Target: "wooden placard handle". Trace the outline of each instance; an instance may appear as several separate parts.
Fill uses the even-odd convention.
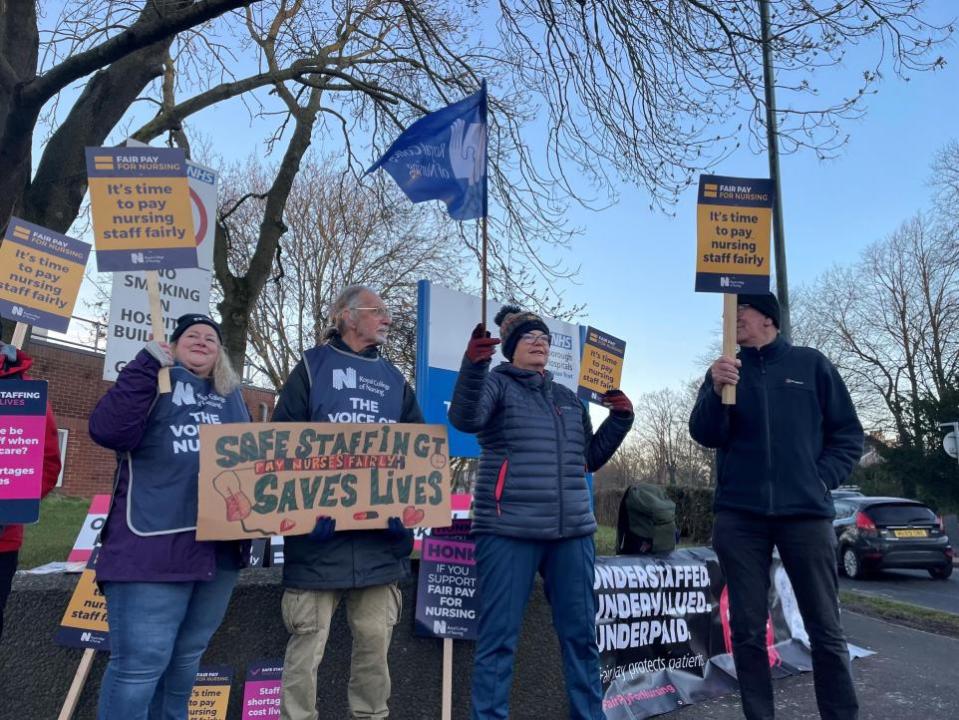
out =
[[[58,718],[58,720],[71,720],[76,709],[77,704],[91,668],[94,657],[96,651],[92,648],[85,649],[76,673],[74,677]]]
[[[722,356],[726,357],[735,358],[736,352],[737,295],[725,293],[724,299]],[[722,389],[722,405],[736,405],[736,387],[732,385],[725,385]]]
[[[11,339],[11,345],[18,349],[22,349],[29,326],[27,323],[17,322]]]
[[[442,705],[441,710],[442,720],[451,720],[452,686],[453,639],[449,638],[443,638],[443,645],[442,693]]]
[[[164,329],[162,307],[160,299],[158,275],[157,271],[145,271],[145,276],[147,287],[151,319],[153,341],[165,341],[166,337]],[[164,367],[160,369],[158,380],[158,389],[161,394],[171,393],[171,388],[169,368]]]

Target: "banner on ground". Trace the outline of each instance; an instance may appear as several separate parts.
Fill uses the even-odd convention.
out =
[[[463,640],[475,640],[477,635],[479,602],[477,594],[478,580],[475,559],[475,541],[469,534],[471,524],[468,519],[458,519],[448,528],[436,528],[422,540],[415,613],[415,630],[418,635]]]
[[[446,426],[411,424],[332,423],[244,423],[200,426],[199,504],[197,538],[203,540],[252,538],[310,533],[319,514],[335,518],[338,530],[386,528],[389,517],[400,517],[408,528],[450,524],[450,478]]]
[[[98,650],[109,650],[109,632],[106,602],[95,581],[95,566],[97,553],[94,552],[79,579],[66,609],[55,637],[55,642],[68,647],[87,648]]]
[[[696,292],[712,292],[736,294],[769,292],[770,282],[770,230],[774,188],[771,180],[702,175],[699,184],[697,215],[697,256],[695,288]]]
[[[249,666],[244,687],[243,706],[241,720],[254,720],[274,718],[280,718],[280,706],[282,687],[283,658],[280,659],[256,661]]]
[[[87,563],[93,552],[100,544],[100,532],[108,515],[112,496],[108,494],[100,494],[93,497],[85,519],[67,559],[68,566],[73,563]]]
[[[481,299],[424,281],[418,283],[417,352],[416,385],[418,398],[427,422],[447,425],[450,442],[450,457],[479,457],[480,451],[475,436],[460,432],[448,424],[447,414],[456,380],[471,331],[481,318]],[[564,385],[576,393],[579,385],[582,330],[581,326],[550,318],[544,318],[552,337],[548,369],[553,373],[555,381]],[[490,331],[495,335],[497,330],[492,320],[504,303],[489,300],[486,308]],[[493,358],[491,368],[505,360],[499,346]]]
[[[733,662],[728,602],[723,575],[714,552],[705,548],[686,548],[661,556],[596,557],[594,588],[597,602],[596,639],[600,652],[601,676],[604,692],[603,707],[607,720],[643,720],[699,701],[737,691],[738,686]],[[773,678],[812,670],[809,643],[789,580],[779,561],[775,559],[771,572],[771,599],[767,630],[768,656]],[[857,658],[871,653],[850,644],[850,655]]]
[[[583,344],[577,393],[581,399],[600,404],[602,395],[608,390],[620,387],[625,351],[625,342],[613,336],[592,327],[587,327]]]
[[[161,308],[167,336],[172,333],[178,316],[191,313],[209,314],[209,302],[212,280],[212,265],[217,205],[217,173],[211,169],[187,160],[186,164],[197,257],[197,268],[165,268],[158,271]],[[109,381],[115,381],[120,371],[152,337],[151,319],[146,298],[146,281],[142,272],[129,270],[115,273],[113,278],[103,378]]]
[[[188,706],[188,720],[226,720],[233,673],[232,668],[225,666],[201,666],[197,674]]]
[[[46,428],[47,382],[38,380],[5,380],[0,386],[0,525],[36,523],[39,518]]]
[[[67,331],[90,251],[89,244],[12,216],[0,247],[0,314],[15,321],[58,332]]]
[[[86,155],[98,271],[151,270],[197,267],[197,255],[184,151],[176,148],[132,147],[114,148],[86,147]]]

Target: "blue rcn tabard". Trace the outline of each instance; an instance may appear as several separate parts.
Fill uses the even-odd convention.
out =
[[[396,367],[381,357],[368,358],[341,351],[329,345],[323,345],[306,351],[303,357],[310,379],[310,407],[311,419],[316,422],[361,423],[396,423],[401,417],[405,385],[405,379]]]
[[[127,453],[125,460],[129,466],[129,483],[127,497],[127,525],[134,534],[142,536],[171,534],[195,529],[197,520],[199,453],[199,425],[249,422],[250,418],[238,387],[227,398],[217,394],[209,380],[201,379],[180,365],[170,368],[172,392],[158,395],[151,410],[144,436],[136,449]]]

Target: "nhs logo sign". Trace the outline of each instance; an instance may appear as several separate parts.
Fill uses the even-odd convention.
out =
[[[355,368],[348,368],[346,369],[332,369],[332,385],[337,390],[343,390],[344,388],[357,389],[357,377]]]

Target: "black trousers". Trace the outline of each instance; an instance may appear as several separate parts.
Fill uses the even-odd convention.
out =
[[[774,716],[773,692],[766,643],[766,631],[772,550],[776,547],[793,588],[810,642],[817,706],[823,720],[855,720],[858,716],[858,703],[852,681],[848,651],[839,617],[836,539],[830,520],[815,518],[772,518],[744,513],[719,511],[714,520],[713,545],[727,581],[734,660],[739,681],[744,716],[749,720],[772,720]]]
[[[18,551],[0,552],[0,639],[2,639],[3,627],[3,616],[6,603],[11,590],[12,581],[17,568],[18,560]]]

